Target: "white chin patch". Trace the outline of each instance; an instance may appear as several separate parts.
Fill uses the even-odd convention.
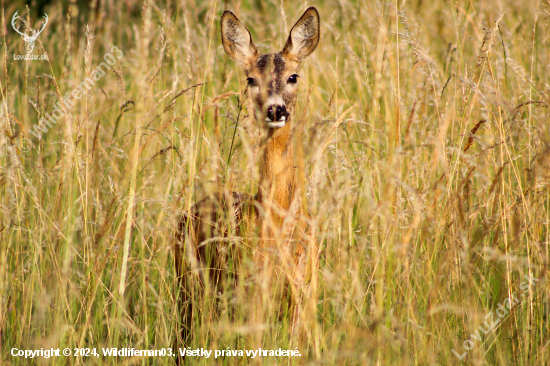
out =
[[[271,119],[267,118],[266,117],[267,126],[270,128],[280,128],[285,126],[286,122],[286,117],[282,117],[280,121],[271,121]]]

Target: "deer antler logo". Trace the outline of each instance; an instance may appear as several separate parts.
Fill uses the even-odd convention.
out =
[[[35,43],[38,37],[42,32],[45,28],[48,22],[48,15],[46,14],[44,15],[45,21],[42,27],[39,31],[35,30],[32,30],[32,35],[29,36],[25,33],[19,31],[19,27],[16,28],[15,24],[18,17],[19,18],[17,10],[12,18],[11,24],[15,31],[21,35],[26,44],[26,48],[27,54],[31,54],[33,51]]]

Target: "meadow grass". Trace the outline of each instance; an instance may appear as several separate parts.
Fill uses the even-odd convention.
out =
[[[300,188],[310,215],[309,225],[317,247],[309,249],[314,270],[305,293],[299,336],[292,336],[290,315],[273,301],[274,286],[250,286],[255,270],[245,262],[230,269],[240,273],[235,291],[205,294],[189,347],[213,350],[299,349],[300,357],[234,357],[186,358],[187,364],[374,365],[475,364],[549,365],[550,359],[548,270],[550,233],[550,26],[548,1],[326,1],[293,3],[288,1],[104,1],[46,4],[49,22],[36,44],[34,54],[48,53],[49,61],[14,61],[14,54],[25,55],[25,43],[9,24],[16,9],[36,29],[42,16],[19,1],[2,3],[0,126],[0,348],[2,364],[29,364],[30,360],[11,356],[11,349],[96,348],[101,357],[60,357],[36,360],[36,364],[174,364],[174,357],[103,357],[101,348],[159,349],[173,346],[180,322],[177,307],[179,292],[175,275],[173,247],[178,216],[199,199],[221,189],[256,194],[258,177],[257,159],[263,128],[256,123],[245,94],[246,82],[243,72],[222,50],[219,23],[222,11],[231,9],[248,28],[260,53],[277,52],[283,47],[291,27],[307,6],[315,5],[321,14],[321,43],[300,70],[299,97],[293,121],[299,127],[295,139]],[[39,139],[29,133],[66,93],[72,93],[104,59],[116,45],[124,56]],[[500,304],[516,297],[518,301],[493,330],[486,331]],[[256,323],[249,315],[259,307],[263,318]],[[525,277],[539,279],[526,287]]]

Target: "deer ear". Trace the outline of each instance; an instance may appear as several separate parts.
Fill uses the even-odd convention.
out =
[[[320,20],[318,12],[315,7],[309,7],[293,27],[290,32],[288,39],[282,52],[285,57],[299,62],[315,51],[320,39]]]
[[[222,43],[225,51],[229,56],[232,59],[239,64],[245,66],[251,62],[255,58],[259,56],[259,53],[254,45],[249,31],[240,22],[234,14],[229,11],[225,11],[221,18],[221,29]]]

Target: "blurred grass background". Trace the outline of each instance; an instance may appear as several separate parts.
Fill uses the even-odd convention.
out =
[[[190,364],[266,364],[405,365],[409,364],[540,365],[549,364],[549,295],[546,283],[550,236],[550,132],[549,127],[550,5],[549,1],[318,1],[294,3],[287,1],[84,1],[32,2],[29,7],[30,24],[37,29],[45,11],[50,20],[35,47],[34,54],[48,53],[49,61],[14,61],[13,54],[25,55],[25,43],[9,24],[16,10],[27,18],[24,1],[2,1],[0,144],[0,345],[2,364],[26,364],[30,361],[10,356],[10,349],[73,348],[130,347],[149,350],[172,346],[178,323],[173,249],[176,218],[189,204],[220,188],[256,194],[258,145],[263,131],[252,118],[244,93],[246,83],[243,72],[223,53],[218,24],[222,11],[232,10],[250,31],[261,53],[280,51],[292,26],[307,6],[316,5],[321,15],[321,44],[302,66],[299,97],[293,123],[303,122],[303,132],[295,142],[304,153],[307,204],[312,218],[312,229],[320,248],[315,291],[310,291],[300,340],[288,336],[289,318],[280,319],[276,311],[261,324],[250,323],[251,295],[238,297],[233,311],[217,310],[213,301],[203,303],[203,316],[190,347],[214,349],[299,349],[302,357],[250,359],[233,357],[186,360]],[[125,55],[40,141],[29,131],[59,100],[87,78],[114,45]],[[485,315],[518,290],[525,275],[540,279],[496,330],[483,334],[461,362],[451,351],[464,352],[463,344],[486,321]],[[73,356],[38,360],[36,364],[173,364],[174,358],[86,358]],[[351,106],[351,112],[324,146],[336,119]],[[224,310],[235,299],[219,294],[217,301]],[[23,138],[33,141],[28,153],[19,148]],[[258,297],[269,296],[268,289],[259,289]],[[227,165],[234,130],[233,156]],[[243,279],[238,291],[248,291]],[[177,97],[180,91],[202,83]]]

